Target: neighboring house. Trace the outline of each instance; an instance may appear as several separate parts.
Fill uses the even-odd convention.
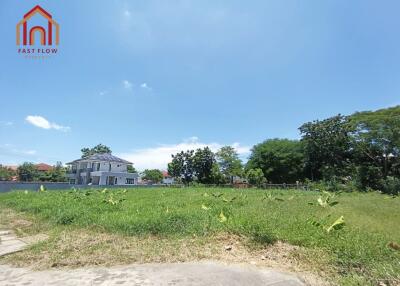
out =
[[[162,171],[163,177],[162,183],[165,184],[174,184],[174,178],[169,175],[167,171]]]
[[[36,164],[35,166],[37,170],[37,171],[41,172],[45,172],[50,171],[53,169],[53,166],[43,163],[38,163],[40,164]]]
[[[16,165],[8,165],[3,166],[15,172],[16,174],[18,170],[18,166]],[[11,181],[18,181],[18,176],[16,175],[17,176],[12,176],[11,179]]]
[[[86,158],[78,159],[67,164],[69,167],[69,173],[67,174],[70,184],[99,185],[133,185],[138,183],[138,173],[128,173],[127,168],[128,165],[132,165],[132,163],[107,153],[103,154],[95,154]]]

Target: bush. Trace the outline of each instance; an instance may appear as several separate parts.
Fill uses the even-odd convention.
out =
[[[395,177],[390,177],[389,175],[382,183],[382,189],[381,189],[383,193],[388,194],[395,195],[399,195],[400,191],[400,179]]]
[[[365,191],[369,189],[377,190],[382,189],[382,177],[383,177],[382,173],[381,168],[373,166],[360,166],[356,168],[356,170],[355,181],[358,189],[362,191]]]
[[[247,178],[250,184],[254,186],[261,187],[265,182],[266,184],[266,180],[264,176],[263,172],[260,168],[256,168],[254,169],[250,169],[247,173]]]
[[[354,189],[351,184],[348,183],[339,179],[334,179],[330,180],[323,180],[315,182],[311,182],[307,183],[310,189],[314,191],[323,191],[332,192],[347,191],[345,192],[353,191]]]

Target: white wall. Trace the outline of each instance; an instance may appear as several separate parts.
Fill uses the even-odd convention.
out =
[[[99,162],[93,162],[93,171],[101,171],[109,172],[110,170],[110,163],[111,165],[111,172],[127,172],[127,164],[112,162],[111,163],[105,162],[100,162],[100,166],[99,170],[97,170],[97,165]],[[92,167],[92,164],[90,164],[90,167]]]

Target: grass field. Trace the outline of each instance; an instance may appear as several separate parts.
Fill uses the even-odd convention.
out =
[[[108,257],[119,255],[116,263],[135,261],[150,261],[157,256],[157,261],[168,261],[168,257],[160,258],[162,248],[163,255],[180,256],[177,252],[190,250],[198,253],[197,258],[213,258],[212,248],[209,254],[205,254],[206,245],[235,240],[243,241],[247,252],[260,254],[259,249],[267,249],[279,243],[297,247],[298,251],[292,252],[290,257],[306,269],[316,273],[334,284],[349,285],[398,285],[400,277],[400,251],[388,246],[400,244],[400,199],[374,193],[345,193],[334,195],[325,193],[288,190],[261,190],[251,189],[241,190],[214,188],[144,188],[146,189],[36,192],[13,192],[0,195],[0,208],[4,210],[2,224],[11,224],[6,218],[5,210],[11,209],[18,212],[18,216],[35,222],[24,230],[33,233],[46,232],[50,234],[50,239],[35,246],[25,254],[13,255],[6,259],[16,260],[39,259],[42,251],[52,251],[53,259],[58,261],[69,255],[84,255],[79,245],[79,239],[91,242],[90,238],[109,235],[105,243],[90,247],[91,254],[107,253],[107,241],[125,245],[127,249],[120,248],[120,254],[109,250]],[[124,260],[122,254],[140,244],[142,250]],[[178,257],[177,260],[194,259],[189,253],[186,258]],[[148,259],[143,260],[137,257],[147,255]],[[74,234],[75,240],[71,237],[67,238],[67,234]],[[23,228],[14,225],[17,230]],[[344,224],[340,219],[343,215]]]

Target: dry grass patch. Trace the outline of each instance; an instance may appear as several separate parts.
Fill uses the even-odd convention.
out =
[[[73,268],[87,266],[108,266],[130,264],[188,262],[213,260],[228,263],[251,264],[260,267],[271,267],[286,271],[297,272],[301,278],[310,285],[330,285],[311,272],[311,268],[302,263],[302,249],[281,242],[262,248],[249,247],[249,242],[244,238],[239,236],[226,234],[207,237],[196,237],[181,239],[161,238],[153,236],[141,237],[124,236],[91,230],[66,228],[62,230],[55,230],[50,233],[50,239],[46,241],[37,243],[25,251],[13,254],[0,259],[0,263],[5,263],[20,267],[30,267],[36,270],[41,270],[51,268]]]

